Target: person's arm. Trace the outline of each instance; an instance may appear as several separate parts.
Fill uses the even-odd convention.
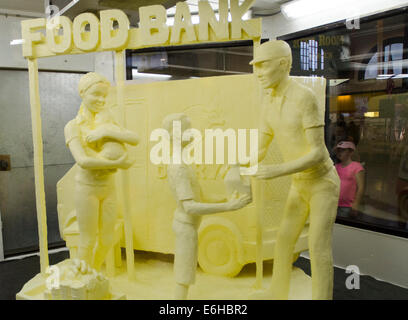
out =
[[[194,215],[205,215],[217,213],[221,212],[234,211],[242,208],[248,204],[252,201],[251,197],[249,195],[245,195],[237,199],[233,199],[227,202],[219,203],[205,203],[199,202],[192,200],[185,200],[181,202],[186,213]]]
[[[84,169],[115,169],[119,168],[126,169],[132,165],[127,160],[127,154],[123,155],[120,159],[116,160],[96,159],[98,158],[89,157],[85,152],[80,142],[79,138],[73,138],[69,143],[69,148],[73,157],[78,165]]]
[[[265,159],[270,145],[273,140],[274,136],[272,130],[270,129],[269,128],[267,133],[264,129],[261,129],[260,131],[259,146],[259,150],[257,155],[257,159],[249,158],[251,159],[246,162],[241,162],[239,166],[248,167],[253,164],[259,165],[257,164]]]
[[[129,168],[131,164],[128,159],[127,154],[126,154],[119,159],[113,161],[102,159],[93,158],[88,156],[82,146],[80,139],[80,130],[75,120],[70,120],[72,121],[68,122],[64,129],[65,142],[76,162],[79,166],[85,169],[115,169],[120,168],[125,169]]]
[[[365,184],[364,178],[365,176],[364,170],[360,171],[355,175],[357,185],[357,189],[355,198],[352,205],[352,209],[355,211],[359,211],[362,199],[364,194]]]
[[[313,167],[329,158],[329,154],[325,145],[324,134],[324,127],[325,123],[324,118],[324,114],[319,106],[319,104],[315,95],[310,89],[308,89],[302,92],[295,92],[292,94],[302,94],[302,106],[298,106],[303,108],[302,119],[302,130],[304,131],[307,143],[310,148],[308,153],[297,159],[277,165],[264,166],[260,166],[255,176],[261,179],[270,179],[293,174]],[[299,132],[298,134],[302,134],[303,132]]]
[[[125,129],[122,128],[120,131],[108,130],[108,135],[105,137],[115,140],[135,146],[138,145],[140,140],[137,134],[129,130]]]
[[[292,174],[303,171],[316,165],[326,160],[329,156],[328,152],[325,146],[324,139],[324,131],[322,127],[313,127],[305,130],[306,139],[311,148],[309,152],[305,155],[295,160],[280,164],[274,165],[260,166],[255,176],[261,179],[270,179]]]
[[[270,145],[273,140],[273,135],[264,133],[265,132],[261,132],[261,134],[259,146],[258,158],[258,162],[254,162],[257,163],[262,162],[265,158],[266,156]]]
[[[168,176],[169,182],[173,187],[175,191],[175,197],[183,206],[184,211],[188,214],[197,215],[203,215],[236,210],[242,208],[252,200],[249,195],[234,199],[230,201],[221,203],[204,203],[199,201],[195,201],[195,194],[192,185],[191,177],[186,167],[176,165],[176,166],[168,166]]]
[[[134,146],[138,145],[139,141],[139,138],[137,134],[129,130],[121,128],[122,129],[117,131],[101,127],[94,130],[90,132],[86,138],[87,142],[95,142],[104,138],[108,138],[114,140],[116,140],[120,142],[129,144]]]
[[[227,199],[225,195],[217,194],[206,194],[202,192],[201,193],[200,195],[202,200],[206,203],[222,203],[227,201]]]

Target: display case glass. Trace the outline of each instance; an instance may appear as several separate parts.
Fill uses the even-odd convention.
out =
[[[357,227],[405,237],[408,237],[408,135],[408,68],[407,64],[408,30],[408,16],[405,8],[347,23],[341,22],[281,37],[291,45],[294,56],[292,74],[306,76],[323,76],[328,79],[327,95],[326,140],[327,145],[332,154],[332,159],[337,163],[341,162],[335,148],[340,141],[352,142],[356,147],[351,160],[360,164],[363,170],[360,188],[362,195],[360,203],[348,209],[339,208],[337,222]],[[351,186],[344,179],[344,187]]]

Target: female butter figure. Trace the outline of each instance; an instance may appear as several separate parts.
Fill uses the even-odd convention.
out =
[[[109,90],[110,84],[106,78],[96,73],[88,73],[81,78],[79,84],[79,93],[83,101],[80,107],[77,117],[69,122],[65,128],[65,140],[78,166],[75,181],[75,205],[80,234],[79,259],[83,260],[92,267],[99,270],[107,253],[113,244],[114,227],[117,216],[115,182],[114,175],[118,168],[127,169],[134,163],[129,159],[125,144],[138,145],[139,139],[136,134],[119,126],[115,121],[105,101]]]

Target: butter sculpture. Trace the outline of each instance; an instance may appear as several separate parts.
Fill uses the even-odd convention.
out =
[[[194,281],[197,263],[206,274],[234,276],[248,263],[273,258],[277,225],[281,226],[275,253],[276,259],[272,290],[267,291],[267,298],[286,298],[293,256],[307,249],[306,202],[311,205],[311,239],[313,263],[313,293],[315,298],[329,298],[331,289],[330,258],[327,251],[332,221],[325,221],[327,217],[334,219],[331,208],[338,182],[335,177],[323,172],[328,166],[318,170],[318,179],[302,180],[303,173],[298,174],[288,202],[289,207],[281,224],[280,203],[284,202],[290,185],[289,174],[305,170],[312,177],[315,165],[325,160],[315,149],[321,150],[322,122],[314,123],[311,116],[302,121],[304,133],[299,128],[296,115],[278,123],[268,123],[263,127],[261,159],[271,150],[272,163],[281,163],[272,138],[274,134],[287,163],[260,168],[258,176],[261,180],[287,175],[271,182],[257,181],[261,187],[254,190],[254,203],[250,205],[252,191],[248,177],[242,177],[235,163],[226,170],[221,164],[200,166],[173,163],[166,168],[149,160],[151,141],[148,136],[155,128],[161,127],[163,118],[171,113],[165,124],[179,119],[187,129],[191,112],[201,130],[219,126],[237,131],[255,127],[259,108],[257,89],[251,75],[206,78],[138,85],[125,83],[124,69],[124,49],[139,49],[147,46],[192,44],[206,42],[253,39],[256,50],[255,69],[267,91],[275,87],[264,83],[267,79],[278,77],[277,82],[288,84],[291,99],[302,96],[303,102],[313,101],[313,94],[300,83],[305,83],[314,88],[320,101],[324,100],[324,87],[310,85],[310,79],[281,77],[278,71],[286,64],[280,60],[273,68],[270,56],[261,61],[265,46],[258,51],[261,29],[260,19],[242,20],[244,14],[255,1],[249,0],[242,2],[221,0],[218,20],[207,1],[199,2],[200,25],[192,25],[186,4],[178,3],[175,27],[166,27],[166,8],[159,6],[141,7],[141,28],[130,28],[127,15],[119,10],[101,11],[100,18],[85,12],[71,21],[66,17],[22,21],[23,55],[28,61],[33,132],[37,211],[40,243],[41,273],[28,282],[17,295],[17,299],[112,299],[119,298],[110,292],[109,286],[135,298],[146,298],[142,280],[133,278],[133,249],[175,254],[176,299],[185,299],[188,294],[194,298],[207,298],[200,288],[212,289],[209,283],[199,287],[199,293],[188,288]],[[79,227],[79,240],[70,233],[68,244],[73,258],[48,268],[47,233],[45,205],[40,103],[37,58],[77,53],[116,50],[116,88],[112,88],[105,78],[95,73],[86,74],[80,81],[79,88],[83,102],[76,118],[69,122],[65,129],[65,138],[76,164],[58,184],[58,211],[61,233]],[[113,261],[121,260],[120,246],[126,247],[128,279],[120,282],[120,275],[115,275]],[[153,290],[156,278],[145,267],[144,272],[149,275],[148,288],[155,292],[148,297],[158,298],[168,288],[160,281],[160,289]],[[140,142],[132,129],[146,133],[138,146],[137,165],[132,166],[131,146]],[[186,191],[190,185],[191,192],[186,199],[178,198],[178,189]],[[105,271],[110,281],[99,273],[104,260],[110,261]],[[256,213],[266,212],[265,225],[257,222]],[[232,282],[237,299],[248,295],[235,289],[235,281],[226,279],[228,283]],[[228,199],[209,199],[211,191],[218,195],[227,194]],[[116,202],[121,203],[122,220],[116,218]],[[304,219],[300,222],[288,214],[297,210]],[[285,50],[284,46],[276,46],[267,51],[276,54]],[[123,183],[116,184],[118,169],[123,169]],[[286,145],[281,141],[294,132],[300,141],[291,138]],[[314,103],[307,103],[309,115],[315,115]],[[322,250],[317,247],[316,240],[323,231]],[[329,204],[322,204],[322,182]],[[55,287],[45,285],[54,280],[60,284]],[[294,228],[298,234],[281,231]],[[256,235],[264,232],[263,241]],[[57,270],[57,276],[46,271]],[[232,18],[228,23],[228,7]],[[302,190],[302,198],[295,191]],[[280,101],[274,97],[270,103]],[[325,217],[318,215],[326,211]],[[199,194],[198,187],[204,187]],[[294,199],[301,199],[298,205]]]
[[[271,41],[262,44],[255,53],[255,58],[251,63],[254,67],[254,72],[260,84],[265,91],[260,139],[259,161],[264,159],[272,140],[276,139],[284,160],[282,164],[260,166],[255,176],[259,179],[273,179],[292,174],[292,183],[285,209],[283,219],[279,227],[275,248],[273,274],[271,286],[266,291],[255,293],[251,298],[258,299],[288,299],[293,256],[295,245],[309,217],[310,220],[309,233],[309,249],[311,261],[312,281],[312,299],[332,299],[333,288],[332,231],[336,216],[340,181],[324,143],[324,116],[319,110],[317,98],[311,90],[293,80],[289,75],[292,63],[292,56],[290,46],[285,41]]]
[[[242,208],[251,202],[252,196],[248,188],[248,193],[243,193],[227,202],[214,203],[202,202],[200,186],[194,172],[193,168],[182,162],[181,164],[172,163],[167,167],[168,181],[177,202],[177,207],[174,214],[173,229],[176,236],[175,247],[174,269],[176,285],[175,294],[175,299],[183,300],[187,298],[188,290],[190,285],[194,284],[196,272],[198,256],[198,230],[202,216],[221,212],[234,211]],[[170,135],[172,142],[175,137],[173,134],[174,126],[178,125],[181,132],[190,129],[190,121],[188,117],[181,113],[168,115],[163,121],[163,127]],[[181,159],[182,149],[186,148],[190,142],[184,140],[179,142],[181,147],[179,155],[173,155],[173,159]],[[177,148],[170,148],[174,150],[177,152]]]
[[[171,299],[174,295],[174,279],[172,258],[167,267],[152,259],[150,264],[143,257],[156,253],[174,254],[176,239],[172,228],[173,218],[177,205],[168,183],[166,166],[153,164],[149,154],[158,143],[148,138],[157,128],[163,128],[163,119],[170,113],[186,113],[195,127],[202,132],[207,128],[220,128],[225,134],[230,127],[236,132],[241,128],[247,128],[247,139],[251,128],[257,128],[260,106],[255,78],[252,74],[235,76],[227,76],[141,84],[125,83],[125,106],[127,122],[126,129],[144,133],[137,147],[123,146],[138,160],[130,169],[121,171],[132,181],[128,190],[130,204],[129,211],[132,221],[134,249],[140,251],[135,254],[135,281],[128,281],[129,270],[124,264],[120,268],[120,246],[128,248],[124,238],[124,209],[119,206],[119,217],[115,230],[115,259],[108,254],[106,269],[100,269],[108,278],[113,291],[125,294],[128,299]],[[257,213],[263,215],[262,259],[273,260],[276,240],[276,232],[282,219],[284,205],[290,186],[290,177],[283,177],[278,179],[259,181],[253,179],[253,202],[238,211],[203,216],[198,232],[198,264],[196,282],[188,291],[188,297],[192,299],[246,299],[249,295],[255,278],[250,268],[244,268],[239,278],[229,278],[238,274],[246,264],[255,262],[257,255],[256,249]],[[192,164],[204,197],[202,201],[215,202],[236,197],[235,190],[240,194],[249,193],[251,189],[247,177],[240,177],[238,167],[232,165],[226,173],[225,165],[208,164],[196,166]],[[58,213],[61,235],[69,247],[72,258],[78,257],[79,233],[75,213],[75,194],[78,165],[74,165],[58,183]],[[293,78],[298,82],[314,90],[323,113],[325,83],[321,79]],[[309,279],[305,277],[291,280],[291,298],[309,299]],[[106,99],[107,106],[117,119],[120,115],[116,97],[117,87],[112,87]],[[297,243],[294,258],[301,252],[307,250],[308,225],[306,225]],[[268,163],[281,163],[278,145],[273,141],[267,156]],[[32,298],[34,281],[23,289],[18,298]],[[113,273],[108,272],[110,260],[116,262],[116,270],[113,264]],[[222,142],[214,138],[214,147],[220,148]],[[123,193],[121,184],[116,183],[118,194]],[[212,289],[219,283],[222,290]],[[103,157],[97,151],[95,157]],[[229,143],[221,148],[227,150]],[[236,94],[245,91],[245,95]],[[96,123],[97,127],[104,125]],[[118,129],[113,125],[112,130]]]
[[[75,179],[76,183],[75,190],[75,209],[79,227],[80,239],[78,258],[99,271],[108,251],[112,248],[114,241],[114,229],[117,216],[115,182],[114,175],[118,169],[127,169],[135,162],[129,159],[125,144],[137,145],[139,140],[136,134],[119,126],[115,121],[112,114],[105,104],[106,97],[109,91],[110,83],[102,76],[96,73],[88,73],[81,78],[79,85],[79,92],[83,102],[76,118],[68,123],[65,128],[66,143],[78,165]]]

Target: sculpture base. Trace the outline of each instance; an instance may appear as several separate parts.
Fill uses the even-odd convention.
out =
[[[61,287],[46,290],[46,280],[49,275],[38,274],[24,285],[22,289],[16,296],[16,300],[63,300],[67,299],[72,300],[90,300],[94,299],[107,300],[126,300],[126,295],[114,293],[115,291],[110,290],[109,280],[101,275],[96,276],[94,273],[88,273],[75,276],[74,280],[68,279],[61,281]],[[62,270],[65,266],[71,267],[73,260],[68,259],[56,265]]]
[[[121,269],[116,269],[117,274],[114,278],[110,278],[110,282],[113,290],[125,293],[128,300],[172,300],[174,292],[175,285],[173,273],[173,256],[159,254],[139,252],[135,252],[135,281],[131,282],[127,278],[125,263]],[[200,268],[197,268],[196,283],[190,287],[188,299],[193,300],[245,300],[249,299],[250,295],[256,291],[254,287],[256,276],[256,268],[255,264],[251,264],[244,267],[238,276],[231,278],[216,276],[204,273]],[[311,278],[298,268],[293,268],[291,282],[289,300],[311,300],[312,296],[312,283]],[[264,270],[263,289],[270,285],[273,264],[272,261],[264,261]]]
[[[173,256],[159,254],[140,252],[135,252],[135,263],[136,281],[129,281],[126,271],[126,263],[123,263],[121,268],[116,268],[116,276],[109,278],[112,291],[112,300],[172,300],[175,286],[173,275]],[[256,269],[255,264],[251,264],[244,267],[240,274],[234,278],[230,278],[205,274],[199,267],[197,270],[196,283],[190,287],[188,299],[195,300],[246,300],[258,289],[254,289]],[[310,300],[312,296],[312,291],[311,278],[300,269],[294,267],[292,273],[289,298],[291,300]],[[44,300],[45,278],[39,274],[24,285],[22,289],[17,295],[17,300]],[[270,284],[273,263],[267,260],[264,264],[264,271],[263,288],[265,288]],[[123,294],[114,294],[120,292]]]

